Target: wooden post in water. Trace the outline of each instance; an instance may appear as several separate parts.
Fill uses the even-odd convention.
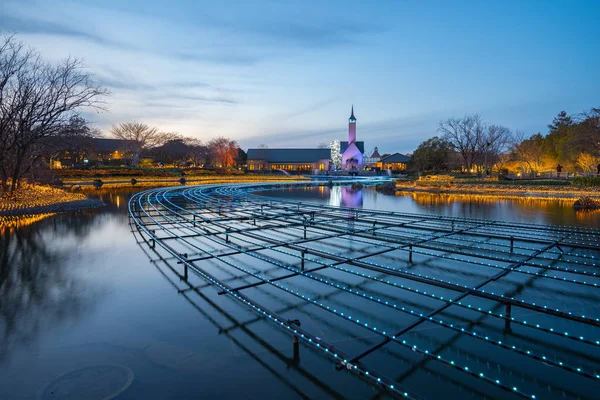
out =
[[[294,364],[298,365],[300,361],[299,348],[299,340],[297,336],[295,335],[294,334],[293,341],[293,360]]]
[[[506,315],[505,325],[505,329],[506,331],[510,331],[511,313],[511,304],[506,304],[506,312],[505,317]]]

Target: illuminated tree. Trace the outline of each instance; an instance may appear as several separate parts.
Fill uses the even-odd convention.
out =
[[[520,162],[524,171],[527,172],[538,172],[548,165],[547,157],[544,151],[544,147],[543,145],[544,139],[540,133],[533,135],[528,139],[523,139],[523,133],[517,133],[517,140],[513,152],[516,161]]]
[[[587,153],[580,153],[577,159],[577,164],[583,171],[588,172],[595,172],[597,167],[600,163],[600,157]]]
[[[335,169],[341,169],[342,163],[341,145],[339,140],[335,140],[330,143],[331,155],[331,159],[333,166],[334,164]]]
[[[239,154],[238,150],[238,146],[236,142],[232,140],[222,137],[218,137],[210,141],[208,145],[210,150],[212,160],[216,166],[226,168],[234,166],[237,158]]]

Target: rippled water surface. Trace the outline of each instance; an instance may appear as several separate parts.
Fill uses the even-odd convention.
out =
[[[126,203],[136,188],[96,189],[89,193],[109,204],[105,208],[26,221],[17,228],[4,230],[0,237],[0,399],[22,399],[51,398],[44,389],[59,382],[62,375],[94,366],[120,366],[131,372],[134,379],[118,399],[254,398],[377,398],[377,391],[351,375],[335,371],[331,363],[306,350],[294,359],[291,339],[262,321],[241,325],[254,316],[228,298],[218,295],[210,288],[201,290],[202,295],[191,297],[189,292],[179,292],[183,287],[160,262],[149,262],[154,255],[138,245],[129,225]],[[496,199],[488,197],[429,194],[383,195],[369,188],[356,192],[344,187],[321,188],[267,192],[269,196],[315,201],[333,205],[500,220],[600,227],[600,213],[574,212],[570,202],[532,199]],[[327,335],[325,324],[305,317],[307,328]],[[406,380],[410,385],[427,385],[428,373]],[[477,393],[470,392],[466,398],[478,398]]]

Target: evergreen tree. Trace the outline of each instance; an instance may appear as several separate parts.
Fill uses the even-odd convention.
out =
[[[567,127],[571,126],[575,123],[574,122],[571,116],[570,116],[563,110],[553,119],[552,124],[548,125],[551,134],[554,131],[558,130],[563,127]]]

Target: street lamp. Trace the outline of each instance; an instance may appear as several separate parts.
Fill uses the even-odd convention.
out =
[[[490,142],[486,142],[484,157],[484,165],[486,177],[489,175],[488,172],[488,168],[487,159],[489,147],[491,143]]]

